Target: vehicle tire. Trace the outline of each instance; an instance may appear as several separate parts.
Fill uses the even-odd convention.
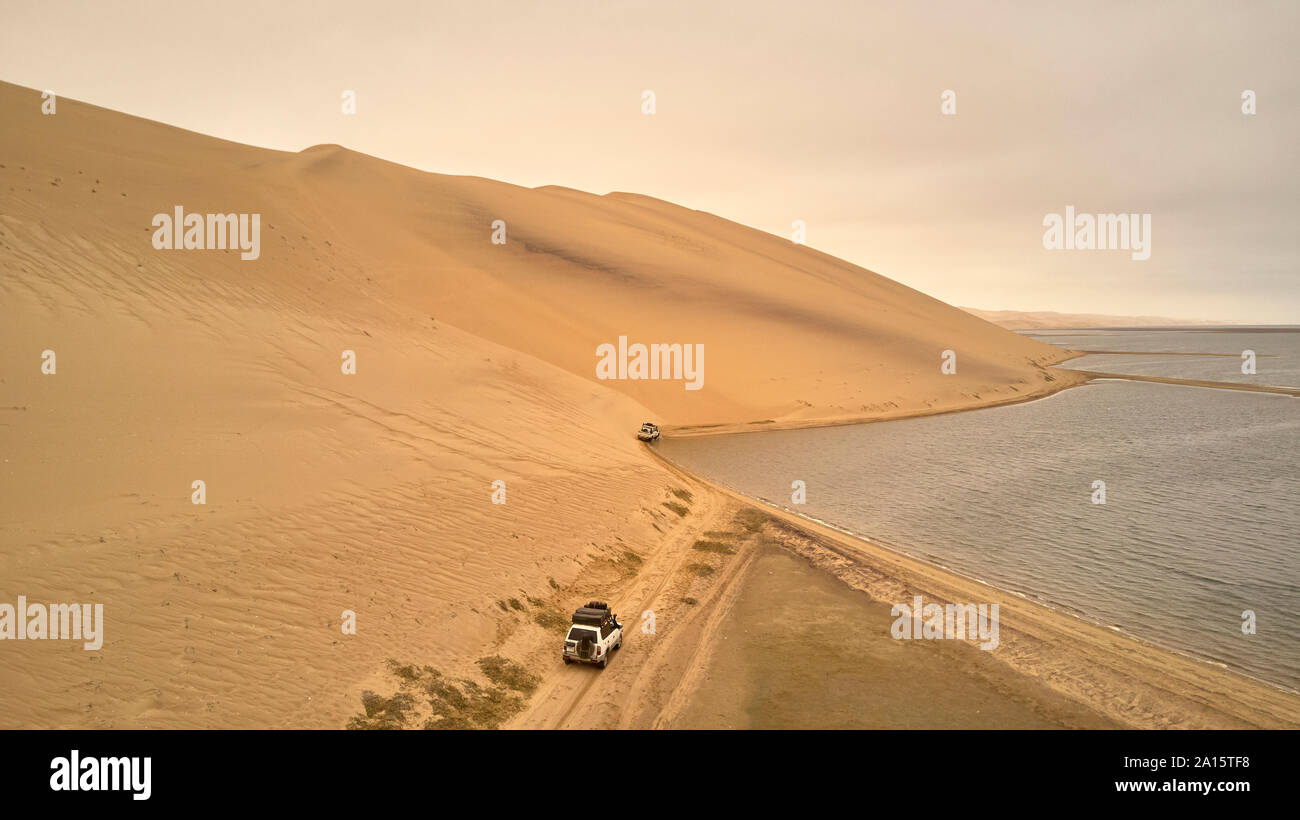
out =
[[[599,668],[604,669],[607,667],[608,661],[608,656],[605,656],[598,664]]]
[[[569,665],[573,662],[569,657],[565,656],[566,657],[562,657],[562,659],[565,665]]]

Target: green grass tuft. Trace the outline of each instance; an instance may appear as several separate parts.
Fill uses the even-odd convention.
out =
[[[480,659],[479,664],[486,676],[495,684],[486,688],[471,680],[452,681],[443,677],[439,671],[429,666],[416,667],[388,661],[389,670],[399,679],[399,691],[389,698],[367,690],[361,695],[363,712],[347,721],[348,730],[441,729],[495,729],[525,707],[524,699],[511,693],[511,689],[527,693],[534,691],[540,680],[521,666],[499,656]],[[422,712],[426,717],[418,724]]]
[[[755,533],[760,531],[769,519],[769,515],[763,511],[750,507],[744,507],[738,511],[734,523],[749,533]]]
[[[486,677],[494,683],[529,695],[536,689],[540,682],[540,677],[527,671],[523,666],[509,659],[498,655],[481,658],[476,662]]]
[[[663,502],[663,506],[675,513],[680,517],[685,517],[689,511],[687,507],[679,503],[673,502]]]
[[[544,610],[536,613],[534,619],[537,624],[547,629],[561,629],[569,625],[570,621],[563,614],[550,610]]]
[[[351,730],[390,730],[404,728],[415,705],[415,699],[408,693],[400,692],[389,698],[385,698],[372,691],[364,691],[362,695],[363,714],[350,719],[346,727]]]
[[[703,551],[729,555],[736,551],[727,545],[715,540],[698,540],[693,544],[692,548],[699,551]]]

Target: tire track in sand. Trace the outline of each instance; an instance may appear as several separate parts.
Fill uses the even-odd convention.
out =
[[[545,682],[526,710],[508,724],[508,728],[532,729],[549,728],[602,728],[622,724],[622,713],[645,686],[641,679],[647,673],[646,664],[654,657],[662,635],[656,636],[649,646],[639,628],[641,612],[650,609],[659,614],[673,608],[659,605],[660,598],[693,552],[691,546],[705,530],[719,528],[724,525],[733,506],[721,495],[675,470],[676,477],[695,495],[690,513],[647,559],[641,571],[625,590],[610,598],[616,612],[620,612],[625,631],[624,643],[605,670],[583,664],[564,665],[557,657],[553,662],[556,668],[547,671]]]

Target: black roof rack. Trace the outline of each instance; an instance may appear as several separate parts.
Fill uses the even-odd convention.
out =
[[[601,627],[614,617],[607,603],[597,601],[593,601],[576,610],[573,616],[573,623],[579,625]]]

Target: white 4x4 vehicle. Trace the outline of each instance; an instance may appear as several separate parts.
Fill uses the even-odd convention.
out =
[[[566,665],[574,662],[593,663],[602,668],[606,667],[611,653],[621,647],[623,628],[605,602],[593,601],[574,612],[573,623],[566,636],[562,653],[562,660]]]

